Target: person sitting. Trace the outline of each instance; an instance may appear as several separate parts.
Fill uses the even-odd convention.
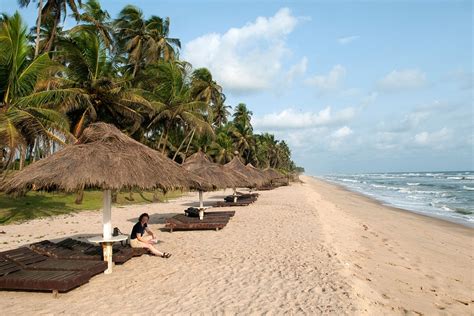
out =
[[[172,254],[165,252],[161,252],[153,245],[157,243],[155,238],[155,234],[148,227],[147,223],[149,219],[149,216],[146,212],[140,215],[137,223],[133,227],[132,232],[130,238],[130,243],[131,247],[136,248],[144,248],[148,249],[148,251],[157,256],[160,256],[164,258],[169,258]],[[148,234],[145,237],[145,231]]]

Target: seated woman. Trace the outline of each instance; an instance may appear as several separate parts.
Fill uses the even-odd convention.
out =
[[[161,252],[156,249],[154,245],[152,245],[156,243],[155,235],[148,227],[147,223],[149,219],[149,216],[146,212],[140,215],[137,223],[133,227],[130,239],[130,243],[131,247],[136,248],[145,248],[155,255],[160,256],[164,258],[169,258],[172,254],[165,252]],[[145,232],[149,235],[144,236]]]

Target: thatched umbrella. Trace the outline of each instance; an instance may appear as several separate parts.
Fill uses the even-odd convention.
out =
[[[164,191],[175,189],[206,189],[210,186],[199,177],[187,171],[166,157],[154,150],[132,139],[118,130],[115,126],[103,123],[95,123],[85,129],[82,135],[74,145],[68,146],[48,157],[32,164],[7,181],[0,189],[10,194],[22,194],[29,190],[40,190],[74,192],[88,188],[104,189],[103,230],[104,259],[109,261],[109,274],[111,271],[111,243],[106,240],[112,240],[111,209],[111,190],[119,190],[124,188],[153,189],[160,189]]]
[[[273,168],[269,167],[265,169],[264,168],[263,172],[270,180],[273,185],[274,183],[283,180],[286,184],[286,176],[281,173]]]
[[[250,163],[248,163],[245,167],[249,170],[250,174],[254,177],[260,179],[262,185],[266,184],[270,182],[270,178],[266,177],[268,176],[260,170],[255,167]]]
[[[182,166],[187,170],[197,175],[213,185],[215,189],[233,188],[246,182],[245,178],[234,172],[226,169],[221,165],[213,163],[203,152],[199,151],[186,159]],[[203,209],[203,190],[199,190],[199,208]],[[199,213],[202,220],[202,212]]]
[[[254,173],[242,163],[240,159],[236,156],[231,160],[231,161],[224,165],[224,168],[226,168],[235,172],[236,172],[242,176],[244,176],[248,183],[249,184],[245,187],[254,188],[262,184],[265,182],[260,175],[257,175]]]

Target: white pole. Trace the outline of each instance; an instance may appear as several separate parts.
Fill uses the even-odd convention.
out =
[[[199,207],[202,208],[203,208],[203,191],[199,191]]]
[[[111,190],[104,190],[103,203],[103,240],[110,240],[112,236],[111,213]],[[112,262],[113,257],[112,242],[106,241],[102,243],[104,261],[106,261],[108,266],[107,270],[103,273],[108,274],[112,273],[113,261]]]
[[[203,206],[203,191],[199,191],[199,216],[200,220],[203,220],[204,213]]]
[[[103,201],[103,237],[106,239],[110,239],[112,236],[111,214],[111,190],[104,190]]]
[[[235,204],[237,201],[237,199],[236,188],[233,188],[233,193],[234,191],[233,196],[233,200]]]

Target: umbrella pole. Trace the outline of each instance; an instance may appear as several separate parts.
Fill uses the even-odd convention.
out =
[[[203,220],[204,213],[203,208],[203,191],[199,191],[199,214],[200,220]]]
[[[110,240],[112,236],[111,213],[111,190],[104,190],[103,201],[103,240]],[[107,262],[108,267],[105,273],[108,274],[112,273],[112,264],[113,266],[112,257],[112,242],[102,242],[103,252],[103,260]]]
[[[235,204],[237,201],[237,192],[236,188],[233,188],[233,200]]]

